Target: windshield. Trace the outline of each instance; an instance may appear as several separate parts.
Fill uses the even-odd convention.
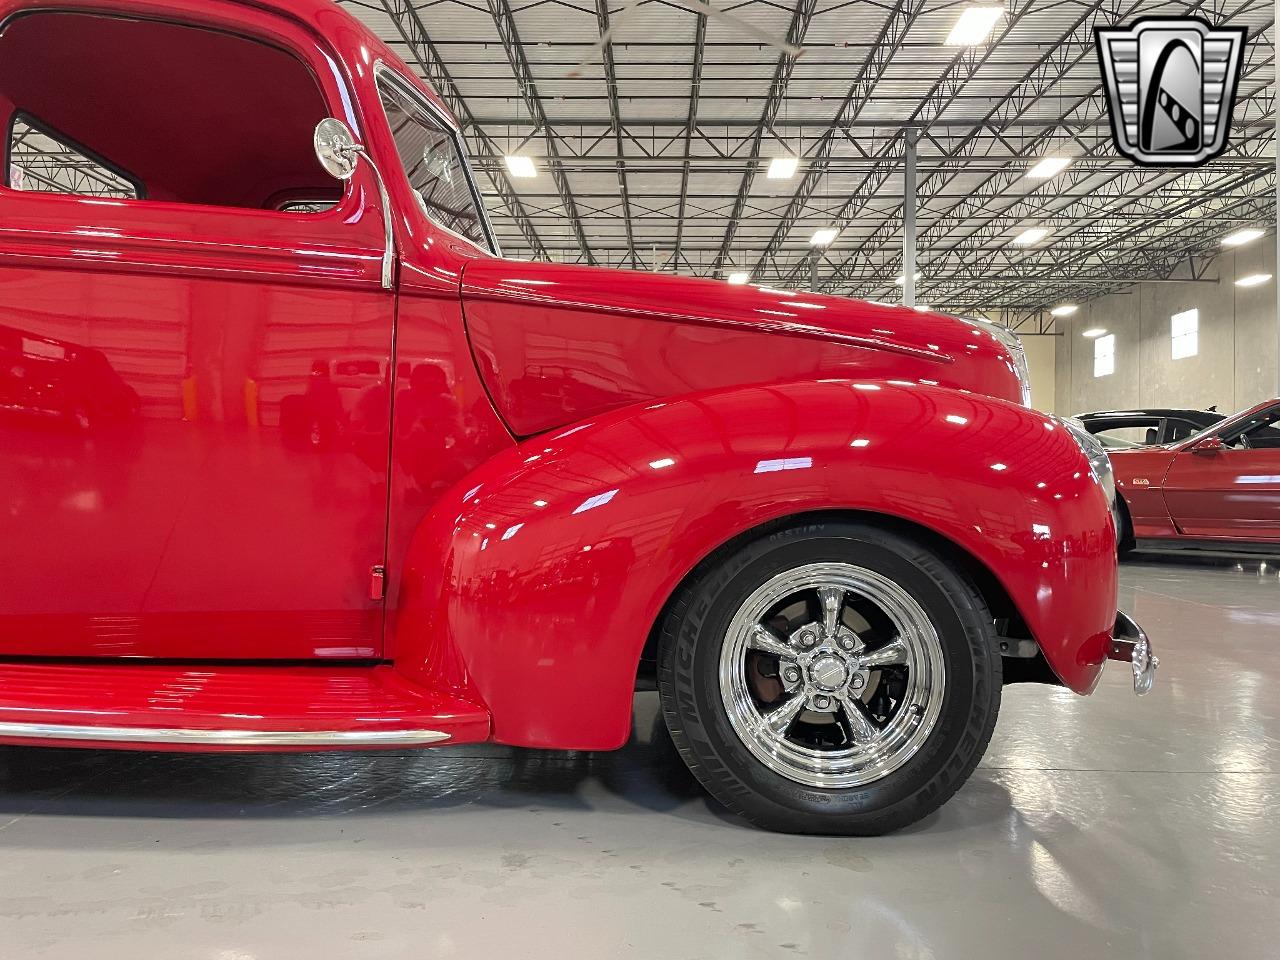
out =
[[[1258,410],[1251,416],[1245,416],[1249,411],[1243,411],[1225,419],[1188,435],[1178,442],[1193,445],[1201,439],[1211,435],[1220,435],[1226,438],[1231,438],[1227,442],[1229,446],[1249,446],[1251,438],[1257,437],[1263,441],[1260,445],[1271,446],[1280,445],[1280,430],[1276,430],[1274,425],[1280,418],[1280,406],[1271,406]],[[1241,435],[1245,437],[1244,442],[1240,440]]]
[[[378,80],[380,96],[396,145],[402,166],[425,214],[436,224],[492,253],[497,252],[491,240],[476,190],[455,132],[418,98],[410,93],[388,73],[380,72]]]

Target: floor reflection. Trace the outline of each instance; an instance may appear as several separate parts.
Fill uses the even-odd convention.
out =
[[[1150,632],[1163,662],[1156,690],[1135,700],[1125,671],[1108,670],[1091,698],[1029,684],[1008,687],[988,756],[968,784],[937,813],[892,837],[852,840],[767,834],[748,827],[704,795],[674,750],[649,692],[636,697],[637,733],[624,750],[606,754],[463,747],[401,753],[207,756],[0,749],[0,955],[110,960],[144,956],[223,958],[499,956],[717,957],[838,956],[1036,958],[1202,958],[1209,955],[1267,956],[1279,935],[1280,825],[1269,813],[1280,800],[1280,597],[1269,559],[1144,554],[1121,568],[1121,602]]]
[[[656,693],[640,693],[636,702],[636,734],[623,750],[607,752],[529,750],[489,744],[416,751],[244,754],[226,753],[199,755],[64,749],[0,748],[0,822],[55,794],[57,815],[197,817],[282,817],[415,811],[426,813],[456,805],[475,804],[501,808],[519,807],[534,798],[543,806],[582,810],[589,805],[582,796],[585,785],[596,785],[648,810],[665,810],[702,795],[660,720]]]

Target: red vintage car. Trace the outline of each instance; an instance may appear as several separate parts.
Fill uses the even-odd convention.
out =
[[[323,0],[0,0],[0,117],[10,134],[5,164],[23,168],[0,188],[0,322],[97,353],[139,399],[129,424],[90,419],[74,439],[36,417],[0,423],[0,743],[184,750],[356,749],[493,741],[526,747],[609,750],[628,740],[636,682],[655,670],[667,724],[691,769],[725,805],[772,829],[834,833],[880,833],[920,818],[947,800],[974,769],[993,731],[1003,683],[1031,679],[1090,693],[1108,656],[1130,663],[1139,692],[1150,686],[1156,662],[1140,629],[1118,611],[1113,492],[1105,451],[1083,431],[1029,409],[1025,361],[1015,337],[984,322],[815,294],[502,257],[464,154],[462,134],[437,95],[356,19]],[[41,165],[70,156],[74,177]]]
[[[1280,399],[1266,401],[1178,442],[1159,446],[1110,449],[1118,492],[1120,551],[1124,552],[1139,546],[1162,548],[1275,549],[1280,543]]]

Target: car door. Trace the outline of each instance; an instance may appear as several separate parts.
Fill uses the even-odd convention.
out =
[[[382,232],[375,182],[363,168],[342,193],[317,165],[309,137],[317,119],[332,111],[355,125],[332,65],[310,63],[293,23],[239,6],[233,32],[195,24],[41,11],[16,19],[0,37],[0,115],[6,99],[25,108],[4,118],[7,167],[26,170],[0,186],[0,331],[4,409],[0,411],[0,535],[5,557],[0,583],[0,656],[131,656],[202,659],[373,658],[381,652],[383,610],[370,573],[385,557],[393,293],[379,284]],[[292,183],[334,194],[316,213],[282,212],[267,198]],[[189,121],[192,114],[220,118],[214,131]],[[107,159],[134,155],[146,174]],[[58,68],[27,82],[43,62]],[[69,156],[76,166],[67,173],[54,162]]]
[[[1171,516],[1181,535],[1197,538],[1232,538],[1254,540],[1280,540],[1280,410],[1280,405],[1270,405],[1239,421],[1217,435],[1222,445],[1200,441],[1178,452],[1164,480],[1164,495]]]

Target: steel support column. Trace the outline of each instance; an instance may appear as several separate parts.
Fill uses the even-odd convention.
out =
[[[904,150],[903,250],[903,304],[912,307],[916,305],[915,283],[916,261],[916,168],[918,131],[914,129],[907,129]]]

